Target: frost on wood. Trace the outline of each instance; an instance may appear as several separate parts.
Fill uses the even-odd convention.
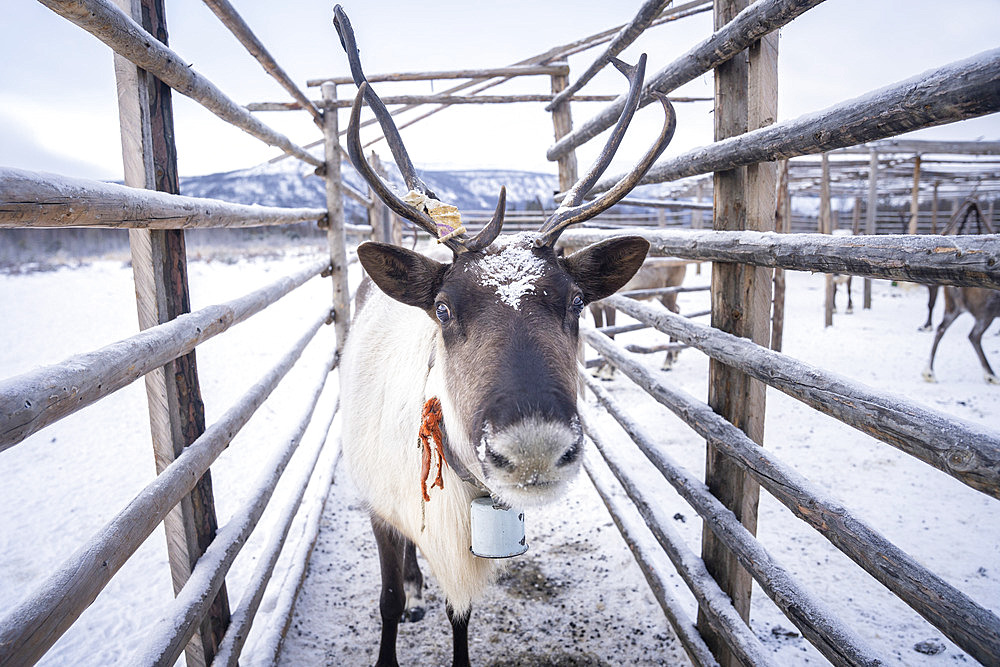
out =
[[[478,264],[481,282],[485,286],[494,288],[500,301],[518,310],[522,296],[534,291],[536,281],[546,274],[546,263],[533,252],[535,233],[523,232],[518,234],[499,237]]]

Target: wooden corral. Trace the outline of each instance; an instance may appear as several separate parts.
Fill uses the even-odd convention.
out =
[[[987,665],[1000,663],[1000,619],[823,494],[762,446],[767,385],[932,466],[981,493],[1000,500],[1000,431],[963,422],[928,406],[884,395],[781,353],[782,270],[791,270],[1000,289],[1000,241],[991,231],[944,235],[968,210],[992,225],[998,168],[987,161],[957,172],[942,154],[997,155],[996,143],[929,145],[891,139],[905,132],[1000,111],[1000,50],[989,51],[802,118],[776,123],[778,30],[823,0],[696,0],[682,4],[649,0],[629,23],[505,67],[371,76],[370,81],[461,80],[438,95],[384,97],[404,111],[419,105],[437,105],[422,118],[457,104],[497,104],[530,100],[549,103],[556,141],[548,150],[563,191],[576,180],[576,149],[612,125],[623,101],[578,91],[644,30],[703,11],[715,11],[715,33],[648,78],[643,105],[712,69],[716,72],[715,143],[656,163],[645,183],[684,181],[669,201],[636,196],[626,203],[653,211],[643,222],[604,217],[605,229],[576,229],[562,237],[576,244],[606,239],[624,226],[651,241],[650,256],[712,263],[710,327],[635,301],[648,292],[610,297],[606,303],[639,321],[711,357],[709,396],[696,402],[636,361],[642,348],[627,349],[606,335],[628,329],[584,330],[584,341],[707,441],[706,479],[700,479],[664,454],[649,431],[581,367],[580,380],[705,523],[701,555],[685,547],[585,411],[585,427],[600,454],[585,465],[694,665],[771,664],[771,658],[747,624],[754,580],[826,659],[837,665],[881,665],[879,651],[843,623],[756,539],[758,490],[764,488],[973,658]],[[322,99],[312,100],[291,81],[226,0],[205,1],[295,101],[240,106],[167,47],[162,1],[39,0],[107,44],[116,54],[126,169],[126,186],[0,168],[0,227],[123,227],[129,230],[142,333],[0,382],[0,454],[47,426],[143,377],[146,383],[158,477],[19,605],[0,609],[0,664],[35,663],[93,601],[144,539],[164,521],[176,599],[167,620],[150,631],[133,662],[172,665],[183,652],[188,665],[235,664],[310,478],[329,485],[334,471],[314,468],[322,448],[308,453],[311,461],[237,608],[231,610],[224,582],[227,571],[258,520],[310,420],[329,428],[334,414],[312,414],[349,330],[348,234],[401,243],[403,229],[372,192],[359,192],[342,182],[339,109],[349,106],[348,79],[316,79]],[[227,122],[311,165],[326,179],[326,207],[284,210],[178,196],[170,107],[171,90],[189,96]],[[190,312],[183,229],[287,224],[315,220],[326,230],[330,254],[245,297]],[[193,350],[318,276],[331,277],[331,298],[280,361],[214,424],[206,425]],[[213,462],[285,375],[325,323],[335,326],[337,351],[317,369],[311,403],[259,479],[251,502],[226,526],[216,526],[210,471]],[[323,133],[324,160],[257,120],[253,110],[306,110]],[[658,573],[633,533],[648,527],[698,602],[698,619],[691,619]],[[520,75],[550,77],[552,95],[476,95]],[[821,188],[820,222],[803,231],[792,219],[791,196],[814,192]],[[566,55],[608,43],[583,76],[571,77]],[[836,236],[831,199],[851,200],[853,236]],[[907,199],[905,228],[879,223],[884,198]],[[575,130],[570,110],[573,101],[611,103]],[[648,524],[630,522],[611,486],[620,483]],[[369,225],[344,224],[344,197],[363,203]],[[937,202],[975,195],[983,202],[945,210]],[[508,229],[535,227],[532,217],[511,215]],[[683,224],[656,217],[664,208],[683,213]],[[712,209],[711,230],[700,216]]]

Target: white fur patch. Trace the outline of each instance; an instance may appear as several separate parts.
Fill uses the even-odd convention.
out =
[[[546,273],[546,263],[531,252],[536,235],[529,232],[522,232],[517,234],[501,236],[493,243],[497,251],[484,256],[477,264],[480,271],[479,277],[484,286],[493,288],[501,301],[518,311],[522,296],[534,291],[536,281]]]

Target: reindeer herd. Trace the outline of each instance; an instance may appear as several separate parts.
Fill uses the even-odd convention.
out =
[[[614,313],[597,302],[620,289],[680,285],[686,267],[642,268],[650,244],[639,236],[622,236],[580,249],[556,246],[562,231],[608,209],[633,189],[673,136],[676,120],[670,103],[661,96],[665,118],[662,131],[642,158],[617,185],[592,201],[584,200],[608,166],[640,101],[646,56],[634,66],[613,62],[629,81],[628,99],[617,125],[593,167],[568,192],[537,232],[501,236],[506,192],[501,189],[493,219],[473,238],[457,222],[440,216],[437,197],[416,174],[391,116],[364,76],[351,24],[339,5],[334,20],[358,88],[346,135],[351,161],[381,200],[394,212],[437,238],[452,254],[446,261],[390,244],[367,242],[357,248],[358,257],[367,275],[357,292],[354,317],[340,362],[343,453],[351,475],[369,511],[379,555],[382,585],[379,605],[382,627],[377,666],[395,665],[398,623],[422,618],[422,575],[417,560],[417,548],[443,591],[453,632],[453,664],[469,665],[468,632],[471,608],[482,592],[503,571],[506,561],[471,554],[470,503],[487,498],[497,512],[518,512],[557,499],[580,469],[584,436],[577,410],[577,356],[580,314],[590,305],[597,325],[614,322]],[[945,287],[946,312],[936,336],[926,377],[932,379],[933,354],[945,330],[963,309],[973,313],[977,323],[970,337],[990,381],[996,382],[978,340],[1000,308],[998,293]],[[410,194],[401,198],[367,165],[358,133],[363,102],[375,113]],[[676,313],[676,295],[666,296],[662,304]]]

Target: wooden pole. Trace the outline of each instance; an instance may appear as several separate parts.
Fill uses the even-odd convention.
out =
[[[774,122],[778,92],[776,88],[777,39],[768,37],[752,44],[746,58],[734,57],[715,70],[715,139],[719,141]],[[743,264],[712,263],[712,326],[767,346],[770,336],[772,271]],[[714,230],[774,230],[776,170],[774,163],[764,163],[714,173]],[[708,401],[713,410],[748,434],[755,442],[762,443],[765,405],[765,385],[716,361],[710,361]],[[709,442],[706,457],[706,483],[711,491],[730,510],[752,535],[756,532],[759,485],[732,460]],[[702,556],[710,573],[730,596],[740,615],[748,622],[753,579],[736,556],[712,531],[703,531]],[[698,628],[723,667],[739,663],[703,614],[699,613]],[[715,28],[723,28],[750,3],[743,0],[717,0],[715,4]]]
[[[824,152],[821,157],[821,188],[819,222],[819,232],[825,234],[832,234],[832,217],[830,195],[830,174],[828,154]],[[834,282],[832,274],[825,274],[824,326],[829,327],[833,325]]]
[[[940,184],[940,181],[935,181],[933,187],[932,211],[931,224],[931,233],[936,236],[937,232],[939,201],[938,192]]]
[[[865,234],[872,235],[876,233],[876,223],[878,196],[878,181],[879,153],[872,149],[870,156],[868,182],[868,197]],[[872,304],[872,283],[870,278],[865,278],[863,288],[863,309],[870,309]]]
[[[334,321],[338,352],[342,352],[347,335],[351,318],[349,289],[347,277],[348,263],[346,253],[346,241],[344,227],[341,164],[341,151],[339,143],[338,112],[335,108],[326,108],[324,113],[325,179],[326,204],[328,211],[327,235],[330,251],[332,270]],[[331,83],[324,83],[321,87],[324,102],[332,102],[337,100],[337,86]]]
[[[704,225],[702,209],[698,208],[692,209],[692,228],[698,230],[703,229]],[[701,203],[703,200],[703,190],[704,186],[701,180],[699,180],[696,186],[696,202]],[[700,276],[702,267],[700,262],[698,262],[695,267],[695,274]]]
[[[780,352],[783,340],[783,332],[785,297],[785,278],[784,269],[774,269],[774,284],[771,341],[771,349]],[[779,176],[775,208],[775,231],[782,233],[788,233],[791,221],[785,211],[787,202],[790,195],[788,179],[789,175],[789,160],[782,160],[779,169]]]
[[[917,234],[919,215],[919,190],[921,162],[921,155],[917,154],[915,157],[913,175],[913,182],[911,194],[910,218],[908,228],[908,234]]]
[[[576,183],[578,167],[575,150],[566,153],[558,158],[559,187],[561,192],[566,192]],[[569,102],[562,102],[553,108],[552,114],[556,142],[571,132],[573,127],[571,110]],[[566,74],[552,74],[551,79],[551,91],[555,96],[569,86],[568,70]]]
[[[123,151],[126,185],[179,194],[170,87],[116,54],[115,61],[120,103]],[[158,475],[205,431],[205,419],[194,350],[145,375],[153,451]],[[148,329],[190,312],[184,231],[129,230],[140,329]],[[180,592],[199,559],[214,538],[217,528],[210,472],[206,471],[192,490],[164,519],[168,556],[175,596]],[[229,623],[230,614],[226,589],[221,587],[210,610],[186,648],[187,665],[209,665]],[[163,0],[120,0],[129,14],[142,21],[145,30],[165,44],[166,36]]]

